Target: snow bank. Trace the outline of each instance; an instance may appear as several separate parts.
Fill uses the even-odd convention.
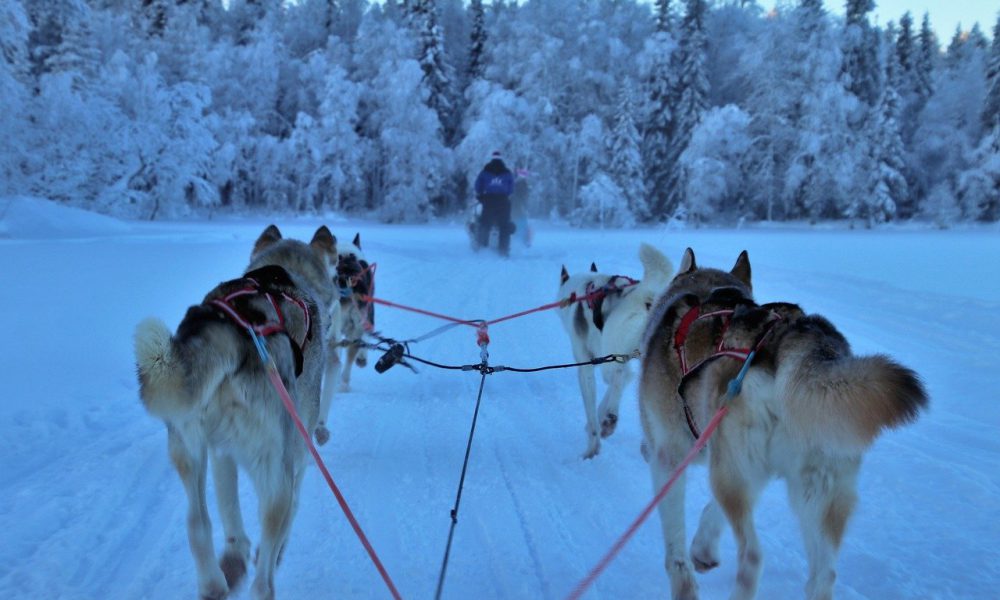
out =
[[[31,197],[0,198],[0,239],[39,239],[91,237],[130,232],[130,225],[110,217],[63,205],[51,200]]]

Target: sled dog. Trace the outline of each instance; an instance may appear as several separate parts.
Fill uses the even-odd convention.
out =
[[[317,423],[328,340],[324,339],[334,292],[322,256],[336,243],[329,230],[321,226],[309,244],[284,238],[273,224],[258,237],[244,276],[222,283],[207,294],[200,304],[190,307],[173,336],[161,319],[147,318],[136,327],[135,350],[141,400],[148,412],[166,422],[169,455],[180,477],[188,499],[187,527],[190,546],[196,565],[200,599],[222,599],[244,578],[250,556],[250,541],[244,529],[238,498],[237,466],[246,469],[258,495],[261,535],[250,594],[257,600],[274,598],[274,571],[287,542],[306,462],[306,447],[271,383],[248,329],[252,327],[262,337],[304,424],[311,431]],[[209,458],[226,542],[217,564],[205,498],[207,462]]]
[[[828,320],[786,303],[757,305],[752,299],[750,261],[744,250],[730,271],[698,267],[690,247],[685,253],[678,273],[654,308],[644,334],[639,387],[644,446],[655,489],[660,489],[691,447],[700,430],[727,399],[727,384],[736,378],[750,350],[756,350],[739,391],[728,402],[729,410],[698,460],[707,461],[714,500],[704,508],[689,556],[685,553],[684,474],[659,505],[672,598],[690,600],[698,596],[692,569],[702,572],[719,565],[718,544],[724,516],[732,528],[738,547],[737,582],[731,598],[754,599],[762,562],[761,548],[753,524],[753,508],[760,491],[773,476],[786,479],[790,503],[800,522],[810,567],[805,596],[812,600],[831,600],[835,574],[835,558],[856,499],[856,480],[863,453],[881,431],[913,421],[929,401],[917,374],[883,355],[854,356],[847,341]]]
[[[574,359],[579,363],[610,354],[632,355],[637,352],[649,310],[655,299],[665,288],[673,272],[672,264],[663,254],[648,244],[641,244],[639,254],[644,270],[643,278],[640,282],[621,275],[608,275],[597,272],[597,266],[592,264],[589,272],[570,275],[563,265],[558,299],[579,298],[560,309],[560,319],[570,339]],[[600,406],[595,408],[596,397],[595,367],[591,365],[579,367],[577,373],[587,421],[586,428],[588,443],[582,458],[592,458],[600,451],[600,438],[610,436],[616,428],[622,391],[633,375],[628,363],[615,361],[600,365],[601,374],[607,387]]]
[[[374,328],[374,304],[366,299],[374,294],[374,267],[366,259],[361,247],[360,233],[356,234],[351,244],[338,244],[338,258],[334,282],[339,292],[342,318],[342,333],[345,352],[340,387],[341,391],[349,391],[352,365],[364,368],[367,364],[367,349],[362,345],[365,332]]]

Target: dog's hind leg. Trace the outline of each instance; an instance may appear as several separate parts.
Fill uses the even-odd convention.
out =
[[[691,545],[691,556],[695,569],[699,572],[706,572],[718,566],[720,562],[719,553],[719,541],[725,521],[725,517],[721,509],[716,501],[711,500],[705,505],[700,518],[699,525]]]
[[[846,524],[856,501],[855,489],[857,472],[860,464],[858,459],[829,459],[822,465],[812,465],[802,469],[798,477],[789,477],[788,484],[789,501],[799,518],[809,563],[809,576],[806,588],[806,599],[811,600],[832,600],[834,583],[836,578],[835,563]]]
[[[316,443],[323,446],[329,439],[330,434],[326,424],[334,395],[336,384],[342,365],[336,338],[332,337],[327,340],[327,362],[322,384],[322,389],[317,424],[314,431]]]
[[[255,577],[251,589],[251,595],[254,600],[273,600],[275,596],[274,585],[274,574],[280,555],[288,536],[294,511],[294,489],[296,476],[291,466],[286,465],[280,455],[263,457],[253,474],[258,496],[261,527],[261,538],[257,552]],[[286,430],[286,435],[292,432]]]
[[[188,500],[188,509],[187,520],[189,544],[195,561],[198,578],[199,599],[204,600],[220,600],[226,596],[229,590],[224,574],[215,560],[211,526],[206,501],[207,455],[205,446],[198,441],[199,432],[184,437],[181,431],[174,425],[168,424],[168,446],[170,457],[182,481]]]
[[[578,368],[577,373],[587,421],[586,428],[588,439],[587,449],[582,457],[586,459],[592,458],[597,455],[600,449],[600,441],[596,407],[596,385],[594,369],[594,365],[586,365]],[[582,358],[577,354],[577,360],[581,362],[591,358]]]
[[[739,453],[746,450],[744,444],[738,449],[725,438],[725,422],[717,433],[711,452],[710,480],[714,496],[727,517],[737,542],[738,558],[736,585],[730,596],[730,600],[750,600],[755,597],[762,565],[762,553],[753,518],[753,506],[760,491],[768,480],[767,472],[759,472]],[[738,415],[729,418],[737,419]]]
[[[698,600],[698,590],[691,563],[685,551],[686,527],[684,505],[686,474],[681,473],[671,489],[657,507],[660,517],[666,553],[665,566],[671,585],[671,596],[673,600]],[[649,462],[654,492],[659,492],[683,457],[684,450],[672,444],[652,441],[646,445],[654,450]]]
[[[219,563],[230,590],[238,585],[246,574],[250,551],[250,541],[245,532],[238,495],[238,474],[237,465],[231,456],[215,453],[212,457],[212,469],[219,511],[225,534],[225,546]]]

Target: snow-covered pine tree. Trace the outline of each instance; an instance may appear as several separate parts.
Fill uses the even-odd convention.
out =
[[[986,80],[987,92],[982,113],[981,120],[985,131],[993,133],[1000,124],[1000,16],[999,14],[993,29],[993,39],[987,63]]]
[[[901,111],[900,97],[897,91],[899,84],[898,54],[889,51],[884,58],[885,63],[884,84],[880,100],[873,114],[869,157],[873,172],[867,192],[863,198],[856,198],[846,213],[848,217],[865,219],[868,227],[880,224],[892,219],[899,212],[902,217],[912,216],[913,208],[905,175],[904,149],[898,122]],[[892,49],[891,43],[886,45]]]
[[[705,0],[687,0],[685,14],[681,24],[679,55],[679,73],[675,94],[674,125],[667,157],[667,164],[670,170],[667,182],[666,204],[660,208],[660,218],[670,218],[678,208],[683,205],[686,192],[686,181],[685,168],[680,158],[690,141],[692,133],[708,106],[708,81],[705,66],[707,43],[704,26],[704,17],[707,9]]]
[[[4,109],[0,111],[0,139],[5,140],[0,146],[0,196],[26,192],[27,183],[21,168],[21,164],[26,148],[25,136],[29,126],[27,110],[29,92],[26,83],[29,77],[28,46],[30,23],[20,0],[9,0],[0,5],[0,90],[3,90]]]
[[[869,23],[868,13],[875,9],[875,0],[848,0],[846,6],[844,40],[844,61],[843,70],[848,79],[848,89],[863,102],[869,106],[874,106],[879,96],[879,86],[878,37]]]
[[[962,172],[958,178],[958,200],[965,218],[984,222],[1000,222],[1000,125],[996,125],[983,139],[977,148],[970,155],[970,168]]]
[[[622,86],[617,114],[611,140],[611,150],[610,176],[624,195],[629,210],[636,219],[645,220],[650,217],[645,195],[642,159],[640,152],[640,138],[635,125],[631,83],[626,81]]]
[[[485,15],[482,0],[472,0],[469,7],[469,12],[472,22],[472,30],[470,36],[470,43],[468,67],[468,78],[470,82],[483,77],[487,58],[485,53],[488,37],[485,22]]]
[[[899,80],[901,88],[909,90],[914,89],[916,50],[915,37],[913,29],[913,21],[911,13],[907,10],[899,20],[895,43],[897,63],[899,67]]]
[[[933,92],[933,74],[936,60],[939,50],[937,38],[930,24],[929,13],[925,12],[922,20],[921,27],[918,37],[917,54],[915,59],[916,91],[921,100],[921,109]]]
[[[456,100],[455,79],[455,70],[447,60],[444,45],[444,35],[439,24],[437,4],[436,0],[412,0],[412,10],[411,17],[418,41],[418,58],[424,77],[424,84],[428,92],[427,103],[436,113],[442,128],[442,135],[446,145],[450,146],[456,133],[460,117]]]
[[[672,27],[668,0],[657,0],[657,26],[649,45],[653,58],[648,77],[645,82],[646,100],[643,123],[642,157],[645,173],[646,204],[651,218],[658,220],[667,201],[667,184],[670,172],[668,160],[670,142],[674,128],[674,111],[673,92],[676,86],[674,70],[672,66],[676,45],[670,31]]]

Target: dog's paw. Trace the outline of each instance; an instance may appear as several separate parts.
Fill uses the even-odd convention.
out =
[[[718,567],[720,563],[718,559],[709,555],[700,556],[694,553],[691,558],[695,569],[698,573],[704,573]]]
[[[355,360],[355,364],[359,367],[364,368],[367,364],[367,358],[366,356],[358,355]]]
[[[229,593],[229,589],[226,584],[225,581],[220,579],[221,580],[213,580],[199,587],[199,600],[224,600]]]
[[[351,386],[349,382],[343,381],[339,384],[338,388],[338,392],[350,392],[351,390]]]
[[[317,426],[314,432],[316,442],[320,445],[325,445],[328,441],[330,437],[330,433],[325,425],[322,424]]]
[[[221,558],[219,565],[225,577],[227,583],[230,589],[235,588],[243,579],[247,572],[247,562],[245,557],[236,553],[225,552]]]
[[[618,420],[617,414],[613,413],[608,413],[603,419],[601,423],[601,429],[600,434],[602,438],[607,438],[615,431]]]

